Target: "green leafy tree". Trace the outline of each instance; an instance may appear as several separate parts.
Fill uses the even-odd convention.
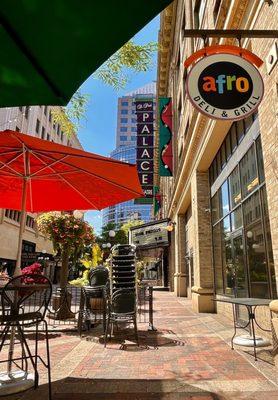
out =
[[[145,222],[141,220],[131,220],[129,221],[128,221],[124,224],[121,226],[121,230],[124,232],[128,239],[128,236],[130,228],[141,225]]]
[[[140,72],[145,72],[153,65],[152,57],[158,48],[157,43],[152,42],[142,45],[136,44],[132,39],[125,44],[114,54],[95,72],[94,77],[117,90],[125,87],[129,80],[129,74],[131,71],[139,73]],[[89,100],[90,96],[77,91],[73,96],[68,106],[63,108],[57,107],[53,109],[52,113],[53,123],[59,123],[62,130],[66,135],[71,136],[81,127],[81,122],[84,118]]]

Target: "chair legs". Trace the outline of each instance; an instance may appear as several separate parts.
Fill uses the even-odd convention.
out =
[[[110,340],[113,333],[114,324],[116,324],[117,330],[118,332],[118,324],[117,322],[113,322],[111,323],[110,317],[109,315],[106,324],[106,326],[104,338],[104,347],[106,347],[108,334],[109,328],[110,326]],[[139,348],[139,339],[137,325],[137,320],[135,315],[132,319],[132,320],[134,327],[134,332],[137,345]]]
[[[48,373],[48,399],[50,400],[52,399],[52,395],[51,378],[51,370],[50,357],[49,340],[48,329],[48,325],[46,321],[45,320],[41,321],[44,323],[45,329],[46,350],[47,356],[47,362],[45,365],[47,369]]]
[[[133,320],[134,328],[136,342],[138,347],[139,347],[139,339],[137,326],[137,322],[136,315]]]
[[[107,341],[108,332],[110,324],[110,317],[108,314],[108,318],[106,324],[105,330],[104,343],[104,347],[106,347]]]

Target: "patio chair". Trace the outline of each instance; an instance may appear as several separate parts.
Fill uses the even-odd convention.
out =
[[[0,338],[0,353],[9,336],[9,354],[8,359],[0,361],[0,363],[8,363],[7,374],[12,377],[12,367],[21,365],[20,369],[27,378],[28,375],[28,360],[30,360],[34,373],[34,389],[38,387],[39,380],[38,363],[39,359],[47,369],[48,373],[48,398],[51,400],[51,372],[48,329],[48,325],[45,319],[46,314],[52,294],[52,285],[49,279],[45,276],[32,274],[33,275],[21,275],[10,280],[2,289],[1,298],[2,313],[0,317],[0,324],[3,328],[2,334]],[[46,361],[38,354],[38,331],[41,324],[43,325],[39,331],[45,333],[46,355]],[[26,338],[26,327],[35,327],[35,348],[33,355]],[[21,347],[21,356],[14,357],[14,347],[20,342]],[[14,341],[17,334],[19,342]]]
[[[114,323],[118,326],[119,323],[133,323],[134,327],[134,331],[137,344],[139,347],[139,341],[137,327],[136,298],[136,294],[135,290],[127,289],[120,289],[113,292],[111,300],[108,309],[108,314],[105,333],[104,343],[104,347],[106,347],[109,328],[110,326],[110,339],[112,332]]]
[[[89,276],[89,281],[90,285],[82,287],[81,299],[80,312],[79,331],[81,334],[82,326],[82,322],[84,319],[89,331],[91,325],[91,321],[90,317],[92,311],[101,311],[98,309],[92,309],[91,299],[97,298],[101,298],[103,301],[102,309],[103,319],[103,329],[105,332],[106,316],[107,298],[109,290],[108,289],[108,285],[109,271],[104,266],[100,266],[91,270]]]

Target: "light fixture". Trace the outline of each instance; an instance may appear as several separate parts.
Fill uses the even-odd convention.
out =
[[[73,215],[76,219],[81,219],[83,216],[84,215],[83,212],[82,212],[79,210],[74,210]]]
[[[168,232],[172,232],[174,229],[175,224],[176,226],[176,222],[170,221],[169,220],[167,227],[166,225],[166,229]]]
[[[104,249],[108,246],[104,243],[102,245],[103,250]]]
[[[111,243],[107,243],[106,246],[107,248],[111,248]]]
[[[247,231],[246,234],[247,238],[251,239],[253,236],[253,232],[251,231]]]
[[[109,233],[109,237],[112,237],[110,238],[115,237],[116,233],[114,230],[110,230]]]

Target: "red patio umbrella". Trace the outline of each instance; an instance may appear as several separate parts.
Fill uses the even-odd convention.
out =
[[[26,220],[26,212],[58,211],[78,209],[82,210],[95,209],[99,210],[108,206],[143,196],[142,190],[139,181],[136,166],[109,158],[65,146],[13,131],[5,130],[0,133],[0,208],[9,208],[21,211],[20,227],[16,271],[20,266],[22,243],[22,236]]]

